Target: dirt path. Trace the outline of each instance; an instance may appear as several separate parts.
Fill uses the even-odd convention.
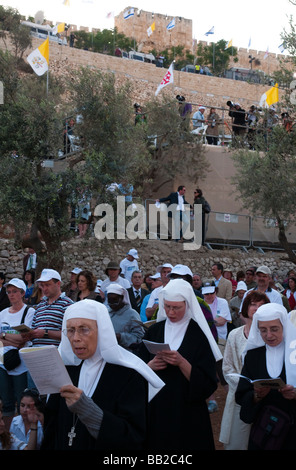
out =
[[[215,444],[215,449],[218,450],[224,450],[223,445],[219,440],[220,429],[225,402],[227,393],[224,387],[219,384],[217,390],[215,394],[215,398],[218,405],[218,410],[210,415]]]

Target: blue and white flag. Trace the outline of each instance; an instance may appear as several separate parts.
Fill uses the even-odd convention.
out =
[[[209,31],[204,34],[207,36],[211,34],[214,34],[214,25]]]
[[[131,17],[132,16],[134,16],[134,8],[131,8],[127,10],[124,13],[124,19],[127,19]]]
[[[283,53],[285,50],[285,48],[283,44],[279,45],[278,47],[281,53]]]
[[[175,17],[167,26],[167,30],[169,31],[173,29],[175,26]]]

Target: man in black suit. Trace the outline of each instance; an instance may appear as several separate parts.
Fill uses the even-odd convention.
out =
[[[172,238],[179,238],[180,243],[183,241],[183,234],[186,230],[189,223],[189,218],[185,211],[184,204],[190,204],[185,200],[185,196],[186,188],[184,185],[180,185],[176,192],[172,192],[169,196],[161,198],[156,200],[156,202],[160,203],[168,201],[168,206],[174,205],[174,210],[169,210],[168,215],[169,217],[174,218],[176,227],[175,236]],[[177,235],[177,229],[179,226],[179,224],[178,217],[180,221],[180,232],[179,237]]]
[[[136,310],[140,315],[140,308],[143,300],[145,296],[149,294],[149,290],[141,288],[141,286],[143,282],[143,277],[141,272],[139,271],[134,271],[132,275],[131,280],[132,285],[131,287],[127,289],[129,295],[131,306],[134,310]]]

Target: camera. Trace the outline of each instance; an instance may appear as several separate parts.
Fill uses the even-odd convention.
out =
[[[227,101],[226,105],[227,103],[227,106],[232,107],[234,107],[234,103],[231,101]]]

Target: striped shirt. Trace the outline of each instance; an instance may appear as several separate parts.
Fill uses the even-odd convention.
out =
[[[37,306],[32,325],[33,329],[41,328],[39,329],[57,330],[61,330],[64,313],[67,307],[74,303],[71,299],[63,294],[52,303],[48,303],[48,300],[45,296]],[[33,346],[44,346],[49,344],[54,345],[58,347],[61,341],[48,338],[36,338],[32,340]]]

